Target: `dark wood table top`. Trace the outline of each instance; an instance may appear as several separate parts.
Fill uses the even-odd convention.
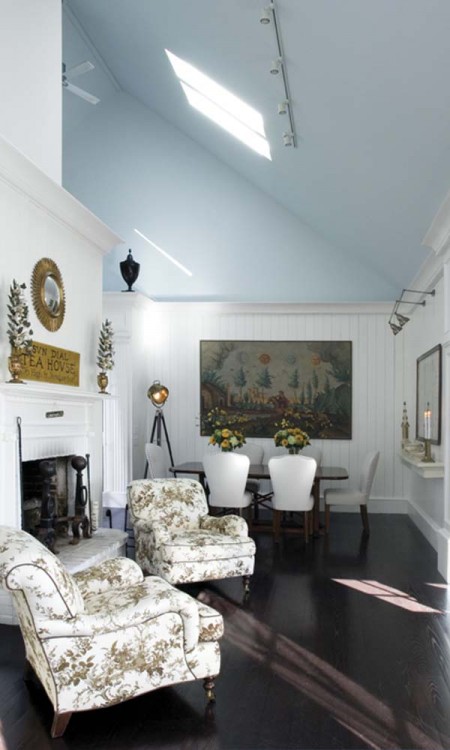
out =
[[[328,480],[343,480],[348,479],[348,470],[342,467],[328,466],[318,466],[316,472],[315,481]],[[170,471],[174,473],[187,474],[196,474],[203,477],[205,474],[202,461],[196,462],[187,462],[170,467]],[[270,479],[269,469],[267,464],[250,464],[248,478],[261,479]]]

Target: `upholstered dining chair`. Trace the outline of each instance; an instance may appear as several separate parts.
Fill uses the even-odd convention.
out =
[[[203,458],[203,466],[209,490],[208,501],[209,508],[227,508],[236,509],[242,516],[242,511],[251,505],[253,498],[252,493],[246,490],[250,461],[249,456],[232,452],[217,451],[206,454]]]
[[[249,583],[254,567],[255,543],[248,535],[248,527],[245,519],[233,514],[221,517],[210,516],[204,488],[197,480],[183,478],[172,479],[135,480],[130,483],[128,493],[130,515],[134,529],[136,546],[136,561],[145,572],[159,575],[173,584],[187,583],[241,576],[243,580],[245,593],[249,592]]]
[[[326,488],[324,492],[325,514],[325,529],[328,534],[330,523],[330,506],[347,505],[359,506],[361,515],[364,532],[368,535],[370,531],[367,507],[374,478],[380,455],[380,451],[371,451],[366,454],[363,460],[357,489]]]
[[[304,534],[305,542],[308,542],[312,527],[312,516],[311,512],[314,505],[314,500],[311,493],[317,466],[314,458],[301,455],[289,455],[271,457],[268,464],[273,490],[272,502],[273,510],[273,530],[275,542],[279,541],[280,535],[282,512],[303,512],[304,520]]]
[[[27,680],[35,673],[54,707],[54,716],[51,732],[52,737],[62,736],[73,713],[112,705],[164,686],[203,678],[208,701],[214,700],[214,678],[220,671],[220,655],[218,640],[223,632],[223,617],[210,607],[181,592],[158,576],[144,577],[138,565],[127,557],[112,559],[74,575],[69,574],[57,557],[32,536],[21,530],[0,525],[0,580],[4,588],[11,592],[25,645]]]

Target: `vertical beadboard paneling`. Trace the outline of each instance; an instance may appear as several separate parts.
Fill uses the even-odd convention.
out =
[[[351,440],[329,440],[317,441],[322,446],[324,463],[346,466],[350,473],[349,486],[355,486],[362,459],[367,450],[379,449],[382,455],[374,486],[373,496],[382,500],[404,497],[397,455],[399,408],[401,401],[398,392],[398,367],[386,310],[375,311],[362,305],[354,312],[340,312],[338,306],[334,310],[314,312],[253,311],[251,306],[236,311],[232,305],[218,309],[207,305],[161,304],[157,305],[159,337],[163,343],[152,356],[152,374],[166,383],[170,390],[170,397],[164,409],[175,461],[200,460],[207,448],[208,439],[199,435],[200,390],[199,377],[199,340],[204,339],[255,340],[352,340],[353,358],[353,432]],[[266,450],[273,447],[271,439],[260,440]]]

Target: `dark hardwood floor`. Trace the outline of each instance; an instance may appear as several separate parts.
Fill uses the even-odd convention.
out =
[[[362,537],[360,515],[333,514],[330,538],[321,537],[305,547],[302,536],[286,536],[277,549],[269,534],[258,534],[256,566],[250,601],[243,605],[241,580],[235,579],[189,588],[190,592],[203,598],[225,615],[225,635],[221,642],[222,668],[217,684],[217,701],[212,717],[206,713],[201,681],[163,689],[117,706],[73,716],[63,739],[49,739],[52,710],[40,686],[26,687],[22,680],[23,648],[19,629],[0,625],[0,680],[1,750],[92,750],[143,750],[151,747],[169,750],[291,750],[303,748],[423,748],[450,749],[450,664],[449,591],[436,569],[436,554],[406,516],[371,516],[371,538]]]

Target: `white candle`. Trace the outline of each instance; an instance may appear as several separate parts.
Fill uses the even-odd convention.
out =
[[[427,439],[431,439],[431,411],[429,408],[429,403],[427,403],[427,408],[424,412],[424,438]]]

